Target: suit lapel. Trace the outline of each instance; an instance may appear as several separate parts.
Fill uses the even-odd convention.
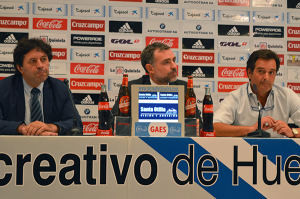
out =
[[[44,82],[43,93],[43,106],[44,122],[46,123],[50,123],[52,114],[52,91],[47,80]]]
[[[24,89],[22,77],[21,75],[16,75],[15,78],[15,92],[17,108],[17,120],[20,121],[24,121],[25,119],[25,102]]]

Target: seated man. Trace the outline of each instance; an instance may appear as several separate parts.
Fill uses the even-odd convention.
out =
[[[14,64],[16,71],[14,75],[7,77],[0,82],[0,135],[16,135],[20,134],[27,135],[63,135],[67,134],[68,130],[73,127],[73,123],[74,113],[72,104],[68,92],[68,87],[60,80],[49,77],[49,63],[52,58],[52,47],[39,39],[34,38],[32,39],[25,38],[20,40],[13,52]],[[76,109],[77,117],[77,127],[83,128],[80,116]]]
[[[300,124],[300,99],[298,95],[289,88],[281,87],[274,84],[276,73],[279,69],[280,65],[280,60],[276,53],[270,50],[257,50],[251,54],[247,62],[247,66],[246,68],[248,76],[250,82],[243,85],[235,91],[230,92],[228,96],[222,101],[219,107],[214,114],[214,125],[216,136],[227,136],[231,137],[238,136],[247,136],[248,133],[255,131],[258,127],[258,103],[260,104],[261,110],[261,127],[264,131],[269,130],[271,137],[281,137],[285,136],[290,137],[299,137],[299,128],[291,129],[287,124],[290,117],[298,127]],[[257,89],[257,95],[254,94],[253,85],[256,85]]]
[[[176,58],[170,47],[165,44],[161,43],[154,43],[145,47],[141,54],[141,63],[145,71],[150,75],[143,75],[141,78],[128,82],[128,89],[131,94],[131,85],[135,84],[154,85],[184,85],[185,93],[187,89],[187,82],[177,79],[177,66],[175,62]],[[118,115],[119,103],[119,98],[114,105],[112,111],[113,117]],[[196,105],[196,118],[200,118],[200,128],[202,128],[202,120],[198,109]],[[113,127],[114,118],[110,118],[110,121]]]

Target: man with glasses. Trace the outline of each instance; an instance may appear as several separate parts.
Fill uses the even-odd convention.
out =
[[[280,60],[276,53],[270,50],[257,50],[251,54],[248,60],[246,69],[248,74],[249,82],[241,86],[237,90],[230,92],[228,96],[223,100],[214,115],[214,127],[216,132],[216,136],[228,137],[243,136],[247,136],[248,133],[255,131],[258,127],[258,115],[259,105],[261,108],[261,128],[271,134],[271,137],[300,137],[298,133],[299,128],[290,128],[287,123],[290,117],[298,127],[300,124],[300,99],[298,95],[289,88],[281,87],[274,84],[276,73],[279,69],[280,65]]]

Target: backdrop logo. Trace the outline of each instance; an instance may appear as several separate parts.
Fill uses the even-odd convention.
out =
[[[288,81],[287,86],[287,87],[291,89],[296,93],[300,93],[300,83],[289,83]]]
[[[65,48],[52,48],[53,59],[56,60],[66,60],[67,58],[67,49]]]
[[[6,28],[23,29],[28,29],[29,27],[29,18],[27,17],[0,17],[0,28]]]
[[[214,50],[214,39],[207,39],[187,38],[183,38],[182,41],[182,48],[185,49],[189,49],[206,50]]]
[[[249,7],[250,5],[250,0],[218,0],[218,5],[225,6],[245,6]]]
[[[12,74],[16,72],[15,71],[14,65],[10,62],[5,62],[1,61],[0,64],[0,73]]]
[[[83,46],[100,47],[104,47],[105,45],[105,36],[103,35],[87,35],[71,34],[71,46]]]
[[[163,43],[167,45],[171,48],[178,48],[178,37],[146,37],[146,45],[152,44],[156,42],[158,42]]]
[[[109,21],[109,32],[124,33],[142,33],[142,22],[126,21]]]
[[[71,78],[70,81],[70,89],[79,90],[101,90],[101,85],[105,83],[105,80],[103,79],[87,79]]]
[[[140,59],[141,51],[109,51],[109,60],[113,60],[128,61],[139,61]]]
[[[142,2],[144,0],[108,0],[110,1],[114,1],[127,2]]]
[[[242,85],[248,82],[231,82],[219,81],[218,84],[218,92],[230,92],[237,89]]]
[[[94,75],[104,75],[104,64],[82,63],[71,63],[70,72],[70,74],[77,74]]]
[[[300,27],[287,27],[287,37],[293,37],[300,38]]]
[[[83,124],[83,134],[86,135],[92,135],[96,134],[96,132],[98,128],[99,123],[97,122],[82,122]]]
[[[284,27],[268,26],[253,26],[253,37],[268,37],[279,38],[283,38],[284,36]]]
[[[188,52],[183,52],[182,55],[182,62],[185,63],[214,63],[214,53],[204,53]]]
[[[249,30],[249,26],[243,25],[218,25],[218,35],[229,36],[248,36],[250,35]]]
[[[71,22],[71,30],[88,31],[105,31],[105,21],[103,20],[84,20],[72,19]]]
[[[218,77],[221,78],[248,78],[247,74],[246,69],[245,67],[218,67]]]
[[[165,4],[178,4],[178,0],[146,0],[146,3],[150,3]]]
[[[201,67],[195,66],[182,66],[182,76],[184,77],[193,76],[195,78],[214,78],[214,67],[204,66],[199,66]]]
[[[43,18],[33,18],[33,29],[39,29],[56,30],[67,30],[67,19],[61,19]]]
[[[19,40],[25,37],[28,37],[28,33],[24,33],[12,32],[0,32],[0,43],[7,44],[17,44]]]
[[[287,50],[290,51],[300,51],[300,41],[288,41],[287,44]]]

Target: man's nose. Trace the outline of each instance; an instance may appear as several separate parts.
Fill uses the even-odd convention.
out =
[[[43,66],[43,65],[42,61],[38,59],[37,62],[37,68],[42,68]]]
[[[171,67],[174,68],[176,68],[177,70],[177,66],[175,62],[176,61],[172,61]]]

